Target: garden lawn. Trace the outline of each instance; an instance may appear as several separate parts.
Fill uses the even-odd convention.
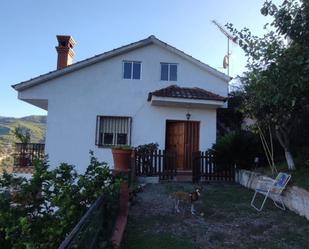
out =
[[[238,185],[230,184],[217,184],[203,185],[202,199],[196,204],[197,216],[191,216],[189,205],[182,204],[180,214],[174,212],[174,203],[170,195],[173,191],[191,191],[195,188],[192,184],[164,183],[164,184],[145,185],[143,192],[139,193],[131,207],[127,227],[121,249],[183,249],[195,249],[199,248],[218,249],[277,249],[293,249],[304,249],[309,247],[309,221],[289,211],[283,211],[274,207],[272,201],[267,201],[263,211],[259,213],[249,206],[253,192]]]

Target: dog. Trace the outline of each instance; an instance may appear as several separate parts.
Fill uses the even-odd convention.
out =
[[[185,192],[181,191],[175,192],[172,194],[172,196],[175,200],[175,209],[177,213],[180,213],[179,206],[180,201],[185,202],[191,204],[191,214],[194,215],[196,211],[195,210],[194,206],[194,202],[198,201],[198,200],[201,195],[202,188],[201,187],[197,187],[194,192]]]

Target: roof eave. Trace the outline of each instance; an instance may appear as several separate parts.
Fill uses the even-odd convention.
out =
[[[224,101],[219,100],[195,99],[182,98],[168,97],[163,97],[153,96],[150,102],[152,106],[168,106],[173,107],[171,106],[185,107],[190,108],[188,107],[209,108],[217,108],[224,107]]]
[[[23,82],[16,84],[10,86],[17,91],[21,91],[32,86],[36,85],[61,76],[78,70],[96,63],[128,52],[136,49],[150,44],[153,43],[153,38],[151,37],[119,48],[114,50],[109,51],[105,53],[77,62],[62,69],[53,71],[51,72]]]

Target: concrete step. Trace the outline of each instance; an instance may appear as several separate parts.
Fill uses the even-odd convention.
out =
[[[174,179],[175,181],[184,182],[191,182],[192,180],[192,171],[190,170],[179,170],[178,169],[177,174]]]

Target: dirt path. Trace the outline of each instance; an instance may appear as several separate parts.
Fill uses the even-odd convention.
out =
[[[181,190],[190,191],[194,188],[191,184],[174,184],[163,184],[149,185],[145,186],[144,191],[138,194],[135,203],[131,206],[125,244],[129,244],[138,240],[143,241],[142,234],[147,238],[153,238],[168,235],[179,240],[183,243],[190,242],[194,246],[190,247],[188,246],[180,248],[234,249],[274,248],[293,249],[298,249],[308,248],[309,240],[309,223],[303,218],[296,215],[289,211],[284,212],[273,207],[269,201],[266,210],[261,213],[254,211],[250,206],[250,201],[252,196],[252,192],[237,185],[206,185],[206,189],[203,194],[203,198],[196,204],[197,216],[191,215],[189,205],[181,205],[181,213],[179,214],[174,212],[174,203],[170,196],[172,192]],[[139,247],[135,245],[134,247],[126,246],[123,248],[161,248],[145,244],[148,246]],[[175,248],[166,246],[165,248]],[[202,212],[204,216],[200,215]]]

